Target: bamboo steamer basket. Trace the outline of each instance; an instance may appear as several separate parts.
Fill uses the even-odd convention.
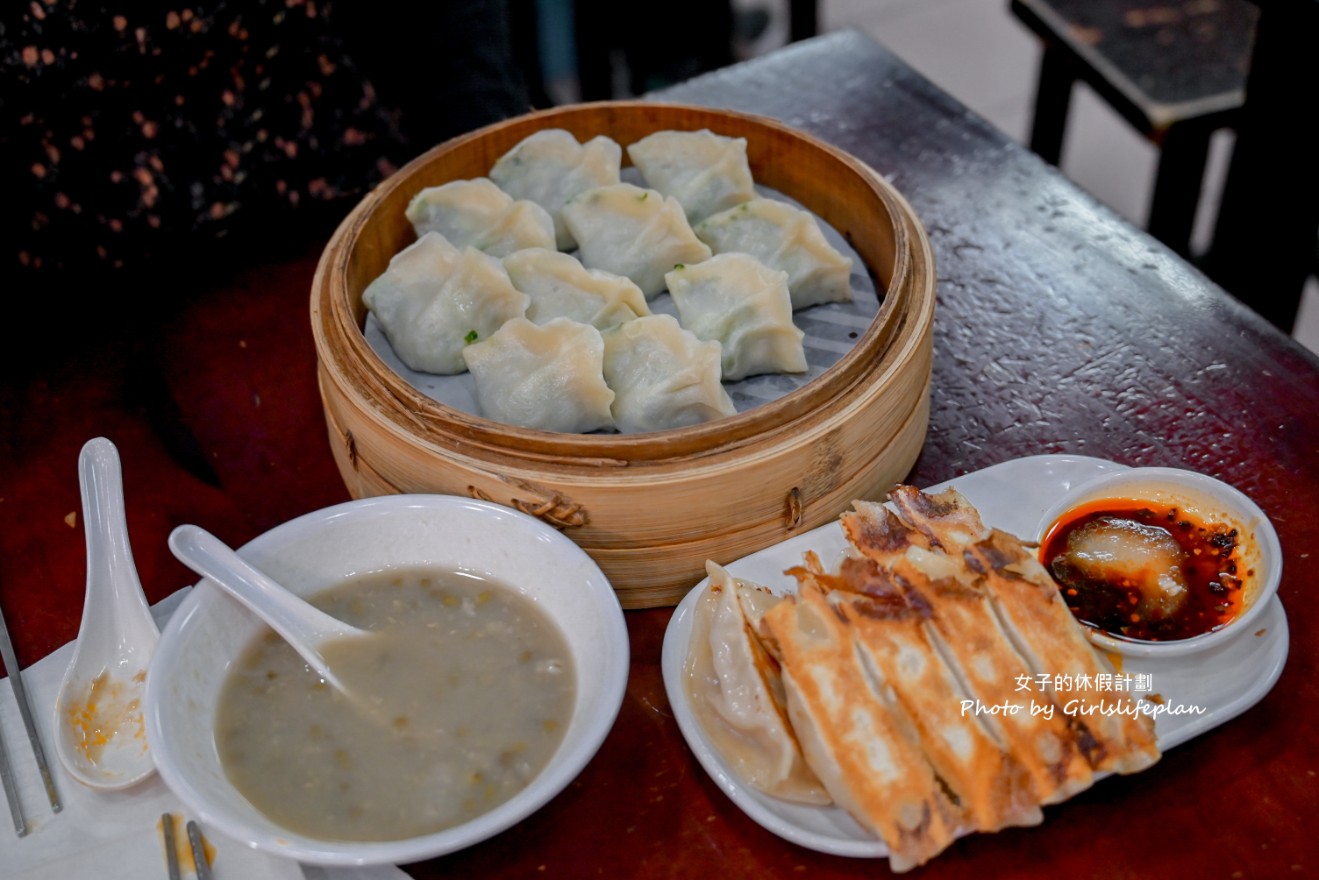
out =
[[[313,282],[311,317],[329,442],[341,474],[352,497],[399,493],[444,493],[492,500],[548,520],[585,549],[609,576],[625,609],[675,604],[703,575],[707,558],[723,564],[834,519],[856,499],[879,497],[907,474],[920,451],[927,430],[934,304],[934,266],[928,238],[905,199],[873,170],[850,155],[770,119],[713,109],[644,102],[603,102],[558,108],[508,120],[445,143],[413,160],[364,199],[337,229],[321,257]],[[363,333],[366,314],[360,295],[395,253],[416,239],[403,210],[417,191],[452,180],[484,177],[497,159],[526,136],[543,128],[566,128],[582,141],[603,133],[625,146],[657,130],[702,128],[745,139],[755,181],[794,198],[845,236],[866,265],[883,296],[877,316],[848,352],[820,376],[777,400],[705,425],[645,434],[560,434],[503,425],[440,403],[414,389],[371,349]]]

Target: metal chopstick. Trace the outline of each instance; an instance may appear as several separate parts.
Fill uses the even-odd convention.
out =
[[[181,880],[180,867],[176,849],[174,817],[167,812],[162,815],[161,823],[163,840],[165,851],[167,868],[169,880]]]
[[[187,833],[192,851],[195,868],[198,880],[211,880],[211,873],[199,829],[195,821],[189,820],[186,826]]]
[[[16,782],[12,775],[2,732],[0,730],[0,778],[2,782],[17,835],[22,838],[27,832],[27,828],[16,786]]]
[[[40,775],[53,811],[57,813],[61,811],[62,804],[58,795],[34,721],[28,695],[22,681],[21,673],[2,611],[0,609],[0,660],[3,660],[15,697],[38,767]]]

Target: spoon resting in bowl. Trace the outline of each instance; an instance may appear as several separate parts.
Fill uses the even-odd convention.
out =
[[[325,682],[347,696],[354,697],[329,666],[321,650],[326,643],[340,639],[369,636],[369,632],[345,623],[321,611],[281,585],[246,561],[236,552],[210,533],[194,525],[181,525],[171,533],[168,543],[175,556],[187,566],[227,592],[274,629]]]
[[[78,461],[87,552],[87,579],[85,603],[76,645],[55,703],[55,749],[65,769],[80,783],[96,789],[111,790],[127,788],[156,771],[146,741],[141,702],[147,671],[159,634],[135,569],[127,532],[120,460],[116,447],[106,438],[96,438],[85,443]]]

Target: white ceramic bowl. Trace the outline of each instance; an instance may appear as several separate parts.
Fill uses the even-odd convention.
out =
[[[1035,537],[1042,540],[1052,525],[1072,509],[1094,501],[1143,499],[1156,503],[1171,503],[1209,523],[1225,523],[1234,526],[1239,532],[1238,569],[1244,595],[1242,612],[1220,629],[1185,639],[1154,642],[1113,636],[1093,628],[1087,631],[1092,642],[1104,649],[1129,656],[1150,657],[1182,656],[1202,651],[1247,631],[1277,592],[1282,570],[1282,555],[1277,535],[1266,515],[1253,501],[1229,484],[1200,473],[1172,468],[1145,467],[1113,472],[1078,485],[1044,512]]]
[[[310,864],[351,865],[407,863],[455,851],[497,834],[537,810],[571,782],[598,750],[618,714],[625,691],[629,660],[628,634],[616,592],[591,558],[571,541],[541,521],[508,508],[476,500],[440,495],[395,495],[350,502],[308,514],[272,529],[239,549],[240,555],[298,594],[314,593],[353,575],[397,567],[437,566],[463,569],[505,582],[533,600],[560,628],[571,649],[577,673],[576,703],[562,744],[543,771],[521,793],[487,813],[462,825],[423,836],[387,842],[329,842],[292,833],[267,819],[229,783],[220,763],[214,739],[217,698],[231,663],[264,625],[215,585],[204,580],[185,598],[162,634],[149,671],[144,701],[148,742],[162,777],[193,817],[237,841]]]

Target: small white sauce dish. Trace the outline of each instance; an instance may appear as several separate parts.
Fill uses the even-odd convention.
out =
[[[407,839],[380,842],[328,841],[306,837],[280,827],[257,810],[228,782],[214,740],[218,697],[231,665],[265,624],[218,587],[203,580],[183,601],[163,632],[149,670],[144,701],[147,737],[161,776],[193,817],[222,834],[255,848],[312,865],[361,865],[410,863],[458,850],[498,834],[534,812],[565,788],[594,756],[616,719],[625,693],[630,655],[626,625],[615,591],[593,560],[573,542],[542,521],[508,508],[473,499],[436,495],[396,495],[354,501],[310,513],[272,529],[238,550],[241,556],[299,595],[310,595],[354,575],[394,568],[434,567],[464,570],[511,585],[541,608],[559,627],[571,650],[577,677],[575,705],[562,743],[545,768],[525,789],[489,812],[456,827]]]
[[[1148,641],[1115,636],[1093,628],[1086,628],[1091,642],[1101,649],[1126,656],[1154,658],[1179,657],[1205,651],[1248,631],[1277,593],[1282,571],[1282,553],[1277,534],[1267,516],[1251,499],[1231,485],[1207,475],[1176,468],[1142,467],[1108,473],[1076,486],[1044,511],[1035,538],[1041,542],[1055,523],[1076,508],[1107,499],[1119,501],[1144,500],[1156,504],[1172,504],[1207,523],[1222,523],[1238,529],[1238,574],[1242,579],[1243,605],[1239,615],[1218,629],[1182,640]]]

